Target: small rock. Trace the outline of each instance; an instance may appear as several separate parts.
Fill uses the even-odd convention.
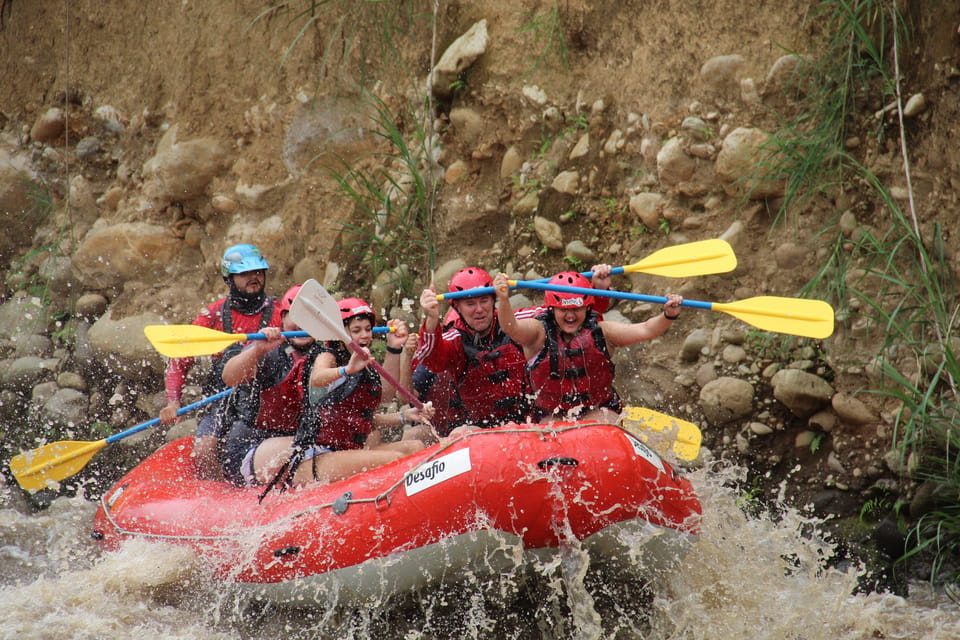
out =
[[[911,96],[907,101],[903,109],[903,113],[905,117],[913,117],[925,111],[927,105],[925,97],[923,93],[918,93]]]
[[[541,243],[551,249],[560,249],[564,247],[561,228],[558,224],[541,216],[534,217],[534,230]]]
[[[574,240],[567,244],[565,250],[565,254],[578,259],[585,263],[594,263],[597,258],[596,254],[580,240]]]
[[[569,160],[574,160],[583,157],[589,153],[590,145],[589,133],[584,133],[574,146],[569,155]]]
[[[576,171],[563,171],[556,176],[551,185],[557,192],[572,195],[576,195],[578,190],[579,182],[579,173]]]
[[[523,161],[521,153],[516,146],[511,146],[506,151],[501,161],[500,172],[501,179],[505,179],[513,174],[521,168]]]
[[[681,361],[690,362],[696,361],[700,356],[702,349],[708,345],[709,339],[705,329],[699,328],[690,333],[684,341],[679,354]]]

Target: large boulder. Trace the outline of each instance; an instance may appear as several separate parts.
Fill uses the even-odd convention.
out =
[[[229,157],[227,149],[217,140],[210,138],[200,138],[180,141],[178,125],[169,128],[159,142],[156,154],[145,163],[143,168],[145,177],[144,192],[147,196],[161,202],[186,201],[202,195],[213,178],[226,168]]]
[[[719,425],[748,416],[752,412],[753,406],[754,389],[752,384],[744,380],[731,377],[721,377],[707,383],[702,389],[700,395],[700,404],[706,418],[711,424]]]
[[[168,277],[171,265],[177,263],[182,247],[182,242],[170,233],[168,227],[141,222],[130,222],[108,225],[100,222],[88,233],[72,257],[72,266],[75,275],[87,290],[97,289],[102,290],[118,289],[127,281],[151,281]]]
[[[164,324],[162,317],[152,313],[146,313],[117,320],[112,318],[112,312],[108,311],[91,326],[87,334],[90,350],[90,356],[96,359],[113,373],[134,382],[147,382],[155,379],[163,374],[165,367],[164,361],[147,339],[143,331],[147,325]],[[82,370],[89,368],[81,365]]]
[[[831,402],[834,392],[830,384],[818,376],[798,369],[784,369],[776,373],[771,379],[774,397],[785,405],[796,417],[807,418]]]
[[[725,185],[725,190],[729,195],[739,196],[745,194],[754,199],[783,196],[785,191],[785,180],[781,176],[783,157],[773,146],[770,136],[758,128],[738,127],[726,136],[715,162],[715,173]]]

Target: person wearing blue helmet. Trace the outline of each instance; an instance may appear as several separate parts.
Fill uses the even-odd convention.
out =
[[[228,295],[218,300],[201,311],[194,320],[193,324],[229,333],[256,333],[267,327],[281,327],[281,314],[274,312],[275,299],[265,294],[266,276],[269,265],[258,248],[251,244],[238,244],[226,248],[220,263],[220,272],[229,290]],[[222,434],[216,420],[218,414],[217,405],[212,405],[200,418],[197,429],[194,453],[200,473],[207,477],[220,477],[221,471],[217,456],[218,441]],[[177,411],[181,406],[182,388],[195,361],[193,357],[170,359],[165,372],[166,405],[160,412],[161,424],[171,424],[177,421]],[[243,343],[236,343],[223,352],[213,356],[211,369],[203,385],[204,395],[211,395],[225,388],[222,378],[223,365],[232,357],[242,350]]]

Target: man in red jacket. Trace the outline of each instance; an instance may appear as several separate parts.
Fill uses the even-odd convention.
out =
[[[274,299],[265,294],[265,280],[269,265],[257,248],[249,244],[239,244],[226,248],[221,261],[221,274],[229,288],[228,295],[213,303],[199,313],[193,324],[229,333],[255,333],[266,327],[281,327],[281,314],[274,312]],[[218,403],[213,405],[201,416],[197,429],[194,453],[200,474],[210,477],[220,477],[221,473],[217,458],[217,443],[222,434],[216,419]],[[181,405],[182,388],[195,361],[193,357],[170,359],[165,374],[167,404],[160,412],[161,424],[171,424],[177,421],[177,411]],[[243,343],[236,343],[223,352],[213,356],[211,370],[203,386],[204,395],[210,395],[225,388],[222,379],[223,365],[232,357],[242,350]]]

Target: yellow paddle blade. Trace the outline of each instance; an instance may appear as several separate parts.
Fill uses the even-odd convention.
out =
[[[638,262],[622,267],[625,273],[636,272],[660,276],[678,278],[724,273],[734,270],[737,265],[737,259],[731,246],[726,241],[719,239],[710,239],[663,248]]]
[[[694,424],[669,415],[641,407],[630,406],[625,408],[622,424],[623,428],[649,445],[662,455],[671,450],[678,460],[689,461],[695,460],[699,454],[702,438],[701,430]]]
[[[712,303],[713,310],[727,313],[755,327],[768,331],[819,339],[830,337],[834,330],[834,309],[824,301],[798,298],[786,298],[770,296],[760,296],[730,303]]]
[[[106,438],[98,441],[58,441],[13,457],[9,467],[22,488],[32,493],[47,488],[53,487],[58,482],[75,474],[85,466],[95,453],[107,445]]]
[[[144,328],[144,333],[153,346],[162,355],[174,358],[207,355],[220,352],[236,342],[246,340],[246,334],[230,334],[205,327],[194,325],[149,325]]]

